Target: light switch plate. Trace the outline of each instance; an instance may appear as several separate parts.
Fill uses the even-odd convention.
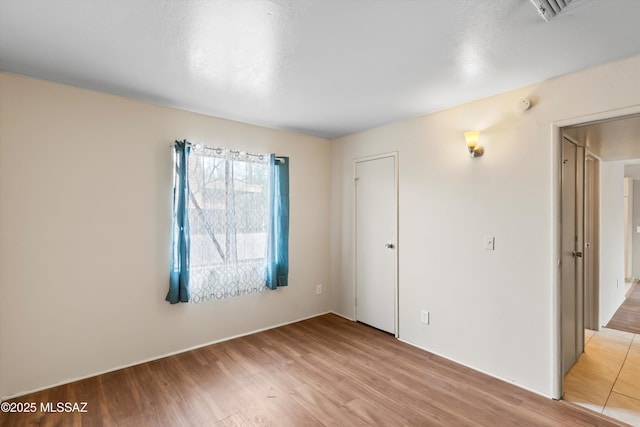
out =
[[[486,250],[493,251],[495,248],[495,237],[493,236],[485,236],[484,241],[484,249]]]
[[[429,312],[425,310],[422,310],[421,313],[421,322],[428,325],[430,322],[429,316]]]

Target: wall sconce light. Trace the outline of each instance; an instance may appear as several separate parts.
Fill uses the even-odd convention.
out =
[[[484,153],[484,147],[478,144],[478,139],[481,132],[473,131],[464,133],[465,138],[468,150],[471,157],[481,157]]]

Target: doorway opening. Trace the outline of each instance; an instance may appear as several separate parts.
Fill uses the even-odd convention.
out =
[[[640,130],[640,105],[628,109],[594,115],[554,124],[554,139],[559,167],[556,178],[558,195],[556,213],[558,228],[555,234],[558,238],[557,255],[558,265],[556,294],[557,324],[557,353],[555,379],[557,386],[557,397],[579,402],[590,409],[618,418],[615,411],[621,399],[629,399],[618,392],[624,386],[624,366],[626,354],[635,337],[620,337],[604,327],[622,302],[628,290],[633,247],[629,224],[634,216],[629,204],[629,184],[624,185],[630,171],[635,167],[640,171]],[[582,390],[576,388],[575,372],[584,370],[588,365],[579,360],[583,351],[590,354],[590,362],[601,357],[594,352],[599,349],[609,352],[623,352],[617,367],[608,366],[606,370],[613,372],[609,390],[597,391],[593,384],[594,373],[589,374],[591,382],[584,382]],[[583,167],[583,176],[576,172],[576,191],[583,201],[576,200],[576,212],[567,212],[566,204],[572,205],[571,196],[566,196],[565,176],[574,172],[566,169],[567,139],[577,148],[584,147],[584,159],[578,159],[578,168]],[[564,229],[568,216],[573,217],[576,234],[572,235]],[[575,348],[574,362],[567,355],[567,348]],[[640,209],[634,215],[640,219]],[[575,370],[570,368],[576,361]],[[567,280],[574,285],[568,287]],[[640,403],[638,398],[632,405]],[[630,342],[622,345],[621,340]],[[573,264],[568,259],[576,260]]]

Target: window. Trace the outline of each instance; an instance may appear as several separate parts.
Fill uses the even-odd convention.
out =
[[[267,287],[273,289],[287,284],[288,264],[288,158],[265,154],[250,154],[223,148],[210,148],[180,140],[175,147],[175,162],[172,263],[170,289],[166,299],[171,302],[199,302],[261,292]]]

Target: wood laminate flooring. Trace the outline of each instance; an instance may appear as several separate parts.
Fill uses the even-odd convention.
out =
[[[9,402],[87,402],[86,413],[0,413],[0,426],[244,426],[402,426],[608,426],[621,425],[600,414],[540,396],[401,342],[381,331],[329,314],[68,384],[14,399]]]
[[[632,333],[636,334],[640,334],[640,284],[635,283],[629,294],[606,326],[608,328]]]

